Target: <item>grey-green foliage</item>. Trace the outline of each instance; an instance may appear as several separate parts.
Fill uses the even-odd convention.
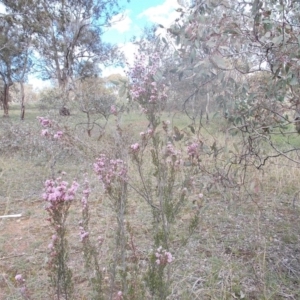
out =
[[[258,135],[266,135],[273,131],[279,133],[286,128],[295,112],[300,110],[299,103],[299,60],[300,56],[299,45],[299,18],[300,5],[298,1],[267,0],[267,1],[256,0],[244,2],[235,0],[205,1],[193,1],[193,6],[187,9],[179,9],[180,17],[168,30],[177,46],[177,56],[180,62],[176,71],[179,79],[185,81],[193,83],[195,92],[202,94],[209,93],[211,100],[217,102],[224,116],[236,127],[252,139]],[[263,137],[264,141],[268,140]]]
[[[231,108],[227,113],[232,113],[234,117],[246,117],[239,115],[238,111],[232,109],[243,100],[249,104],[249,117],[255,117],[255,110],[251,113],[251,108],[263,97],[266,102],[290,100],[293,104],[297,104],[298,79],[299,41],[299,3],[294,1],[251,1],[247,4],[242,1],[233,1],[223,0],[221,1],[196,1],[195,5],[185,13],[182,13],[182,17],[179,22],[173,25],[169,30],[181,47],[179,51],[190,63],[181,65],[180,71],[194,72],[193,81],[198,82],[198,86],[201,90],[203,84],[209,84],[225,110]]]

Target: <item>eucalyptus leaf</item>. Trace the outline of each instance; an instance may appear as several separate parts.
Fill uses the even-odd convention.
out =
[[[163,75],[161,71],[159,70],[154,74],[153,79],[157,82],[158,82],[162,79]]]
[[[227,59],[218,54],[216,54],[211,57],[211,61],[215,67],[220,68],[218,69],[228,70],[232,68],[230,61]]]

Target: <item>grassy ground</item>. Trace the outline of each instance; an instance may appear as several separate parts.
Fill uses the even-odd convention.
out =
[[[299,234],[300,230],[299,213],[300,207],[299,186],[300,166],[282,158],[272,159],[263,170],[249,169],[244,189],[225,188],[218,181],[214,182],[209,178],[199,178],[199,191],[205,195],[199,224],[187,244],[183,246],[180,241],[184,238],[181,228],[190,219],[194,204],[187,204],[178,221],[178,232],[173,239],[173,248],[176,258],[171,267],[172,284],[169,299],[276,299],[300,299],[300,247]],[[66,170],[69,181],[75,178],[82,182],[85,172],[89,175],[92,192],[90,199],[92,208],[91,225],[92,237],[102,236],[105,241],[101,249],[100,261],[103,267],[112,259],[110,250],[113,240],[116,220],[109,202],[105,197],[96,177],[91,169],[92,164],[99,153],[112,151],[115,146],[113,136],[113,118],[108,122],[106,133],[98,139],[102,132],[100,126],[94,126],[91,138],[87,136],[84,116],[78,113],[68,117],[58,117],[55,112],[47,112],[59,122],[71,138],[64,148],[55,148],[55,166],[48,146],[40,142],[38,125],[35,116],[46,114],[33,107],[27,110],[25,122],[20,122],[18,108],[12,109],[10,118],[0,120],[1,143],[0,158],[0,215],[23,213],[21,218],[0,219],[0,300],[22,299],[14,279],[16,274],[22,273],[26,280],[32,299],[49,299],[47,292],[47,248],[52,233],[46,220],[47,216],[41,196],[44,181],[54,172],[55,176]],[[151,215],[148,207],[137,195],[130,191],[128,214],[126,218],[131,227],[140,256],[141,265],[145,262],[152,244],[149,239],[151,227]],[[71,264],[75,281],[76,299],[87,299],[87,281],[82,269],[83,262],[79,238],[80,205],[78,200],[71,209],[69,221],[70,252]],[[139,113],[125,115],[121,123],[122,131],[129,143],[137,140],[140,131],[146,130],[148,124]],[[220,145],[225,143],[224,132],[216,132],[213,125],[207,131],[201,129],[202,139],[209,149],[213,142],[212,133]],[[178,128],[188,132],[189,120],[178,113],[174,116],[166,114],[161,119],[171,120]],[[292,139],[294,145],[298,145],[300,138],[295,135],[284,140],[278,138],[277,142],[283,147]],[[230,136],[229,147],[233,149],[234,138]],[[104,120],[98,120],[99,125],[104,126]],[[209,160],[202,163],[209,165]]]

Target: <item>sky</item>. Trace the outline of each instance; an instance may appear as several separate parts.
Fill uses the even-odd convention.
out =
[[[143,28],[147,25],[160,24],[166,27],[170,26],[178,16],[178,14],[175,10],[180,7],[179,2],[185,2],[182,0],[131,0],[128,4],[127,0],[122,0],[119,3],[123,10],[111,20],[111,27],[107,29],[102,38],[104,42],[116,44],[124,51],[125,56],[129,63],[132,63],[136,47],[130,41],[133,36],[139,37],[141,35]],[[33,75],[29,75],[29,83],[34,85],[34,88],[40,89],[48,85],[48,83],[37,78]],[[103,69],[102,76],[107,76],[114,73],[119,73],[124,74],[123,69],[111,67],[104,70]],[[0,7],[0,13],[1,11],[1,5]]]
[[[143,28],[147,25],[152,25],[150,24],[157,23],[166,26],[170,25],[178,16],[178,13],[174,10],[179,7],[180,7],[177,0],[132,0],[128,4],[126,0],[124,0],[119,3],[124,8],[122,12],[118,15],[113,18],[111,26],[111,29],[106,32],[103,37],[106,41],[114,43],[116,42],[118,43],[122,42],[125,43],[129,41],[131,37],[135,35],[138,36],[142,33]]]
[[[179,15],[175,10],[180,7],[177,0],[132,0],[128,4],[126,0],[122,0],[119,4],[124,7],[123,11],[112,19],[110,30],[107,30],[103,36],[103,41],[116,44],[119,46],[124,53],[126,58],[129,63],[133,63],[134,55],[136,51],[136,46],[130,41],[133,36],[139,37],[142,33],[145,26],[149,26],[155,24],[160,24],[165,27],[169,27]],[[114,73],[119,73],[124,75],[124,70],[120,67],[116,68],[110,67],[103,70],[102,76],[107,76]]]

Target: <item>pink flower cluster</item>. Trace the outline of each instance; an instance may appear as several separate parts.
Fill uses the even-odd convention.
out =
[[[197,158],[199,155],[199,144],[195,142],[193,143],[187,147],[187,152],[189,156],[189,157],[193,158]]]
[[[129,69],[128,76],[131,81],[130,96],[131,94],[132,99],[142,104],[164,102],[167,98],[166,90],[166,86],[163,84],[155,81],[155,76],[159,71],[160,59],[160,55],[158,52],[147,57],[143,54],[139,56],[135,55],[135,62],[133,67]]]
[[[37,118],[39,121],[41,126],[45,128],[48,128],[52,126],[52,121],[46,118],[42,117],[37,117]]]
[[[167,142],[169,143],[167,144],[165,152],[166,156],[174,156],[172,155],[176,156],[178,154],[177,150],[176,150],[171,142]]]
[[[50,202],[51,205],[55,205],[57,203],[74,200],[76,192],[78,188],[79,184],[75,181],[73,181],[72,185],[68,189],[68,182],[64,181],[60,177],[55,180],[49,179],[51,180],[46,180],[45,184],[44,185],[44,192],[42,196],[45,201]]]
[[[171,253],[165,250],[160,246],[157,250],[155,254],[156,260],[156,264],[159,265],[164,266],[170,263],[174,260],[174,258]]]
[[[113,186],[114,182],[126,182],[127,180],[127,167],[123,160],[119,159],[113,160],[114,159],[109,159],[105,154],[101,154],[100,156],[94,164],[94,170],[98,176],[99,180],[103,183],[105,191],[110,191]]]
[[[139,143],[134,143],[136,144],[132,144],[130,147],[130,149],[133,150],[131,151],[135,153],[139,151],[140,150],[140,146]]]
[[[89,233],[87,231],[86,232],[83,226],[80,226],[80,241],[83,242],[87,237],[88,239]]]
[[[172,143],[168,142],[167,147],[166,145],[164,152],[165,150],[165,157],[167,157],[166,162],[173,165],[176,169],[181,169],[179,168],[183,166],[183,161],[181,157],[181,152],[175,149],[175,148]]]
[[[146,139],[152,137],[154,132],[152,128],[148,128],[146,132],[140,132],[140,135],[142,139]]]
[[[53,135],[50,131],[51,126],[52,128],[53,123],[52,121],[46,118],[42,117],[37,117],[37,120],[38,118],[40,125],[45,129],[42,129],[41,134],[41,136],[49,137],[53,136],[54,139],[58,139],[58,140],[62,138],[63,136],[63,132],[59,130],[55,133]]]

